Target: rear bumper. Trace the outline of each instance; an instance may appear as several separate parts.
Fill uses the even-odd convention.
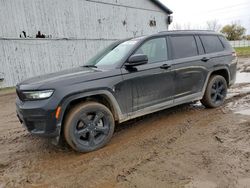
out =
[[[236,58],[231,64],[229,68],[230,74],[230,76],[229,87],[233,85],[234,84],[235,84],[236,79],[236,75],[237,69],[238,59]]]
[[[16,101],[16,110],[17,116],[21,124],[31,133],[35,135],[47,137],[55,137],[60,135],[60,127],[57,126],[57,121],[55,117],[55,110],[51,109],[47,109],[46,106],[41,106],[41,103],[38,104],[36,101],[31,101],[23,102],[18,99]],[[42,104],[46,104],[43,101]]]

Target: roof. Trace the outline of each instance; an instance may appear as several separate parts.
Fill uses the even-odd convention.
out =
[[[195,35],[193,34],[200,35],[222,35],[223,37],[223,34],[210,30],[170,30],[166,31],[162,31],[155,34],[139,36],[134,38],[125,39],[124,41],[129,40],[139,40],[143,39],[142,40],[146,38],[150,38],[156,36],[174,35]]]
[[[210,35],[212,34],[217,35],[221,35],[221,34],[216,32],[212,30],[170,30],[166,31],[162,31],[155,35],[164,34],[210,34]]]
[[[174,12],[171,10],[158,0],[151,0],[151,2],[152,2],[165,12],[168,14],[172,14]]]

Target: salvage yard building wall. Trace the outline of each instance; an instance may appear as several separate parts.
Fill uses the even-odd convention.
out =
[[[0,77],[5,78],[0,83],[0,88],[14,86],[19,82],[27,78],[64,69],[81,65],[98,51],[114,41],[119,39],[150,34],[167,29],[167,18],[168,14],[165,11],[150,0],[53,0],[0,0]],[[38,31],[50,38],[35,38]]]

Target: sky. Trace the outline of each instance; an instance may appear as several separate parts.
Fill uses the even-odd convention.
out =
[[[189,25],[194,29],[206,29],[206,21],[216,20],[221,25],[231,24],[233,22],[237,22],[247,29],[247,34],[250,34],[250,0],[236,0],[238,1],[232,0],[159,0],[164,4],[170,9],[174,12],[173,15],[173,22],[170,27],[171,30],[177,22],[179,24],[183,27],[187,27]],[[183,28],[186,29],[188,28]]]

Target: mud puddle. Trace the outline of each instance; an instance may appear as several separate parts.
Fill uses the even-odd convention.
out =
[[[232,98],[236,96],[241,95],[241,96],[245,95],[247,96],[245,96],[238,100],[235,100],[227,104],[227,107],[231,110],[235,112],[237,114],[246,115],[250,116],[250,97],[246,94],[250,94],[250,73],[246,72],[238,72],[236,78],[236,85],[235,85],[231,88],[229,90],[227,98]]]
[[[250,83],[250,72],[238,72],[236,76],[236,84],[243,83]]]
[[[237,114],[248,115],[250,116],[250,84],[239,84],[235,86],[232,87],[234,88],[229,89],[229,92],[227,98],[227,99],[231,101],[227,103],[226,108],[231,110],[232,111]],[[238,96],[242,96],[241,97],[237,99],[232,99],[235,97],[237,98]]]
[[[244,109],[246,110],[237,111],[234,113],[245,115],[249,115],[250,117],[250,109]]]

